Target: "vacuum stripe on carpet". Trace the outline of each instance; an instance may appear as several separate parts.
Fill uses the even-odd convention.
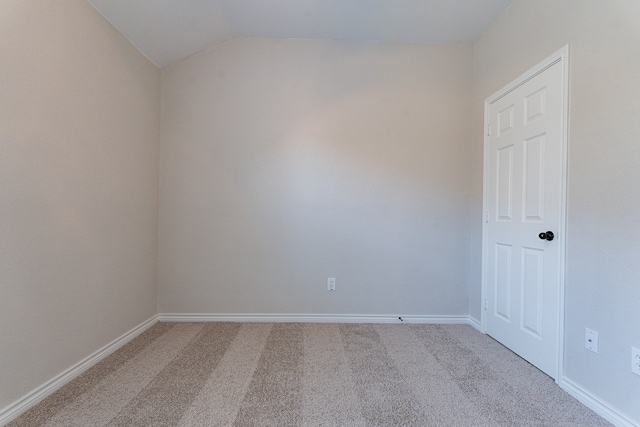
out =
[[[182,350],[203,328],[203,324],[178,324],[157,339],[142,351],[100,382],[90,391],[81,395],[63,411],[50,418],[45,425],[49,426],[82,427],[100,425],[105,425],[117,414],[161,372],[163,368],[173,360]]]
[[[269,336],[250,385],[234,424],[236,426],[243,427],[251,425],[282,426],[293,426],[300,425],[302,420],[302,370],[304,353],[303,348],[303,324],[295,323],[280,323],[274,325]]]
[[[456,425],[463,419],[468,421],[471,426],[491,426],[483,416],[481,412],[476,410],[461,390],[452,380],[448,372],[444,370],[430,351],[427,344],[418,339],[412,328],[408,326],[401,329],[394,325],[377,325],[376,330],[390,358],[394,363],[403,379],[412,389],[415,395],[427,414],[426,421],[428,425],[439,426]]]
[[[346,344],[345,349],[353,372],[364,417],[368,426],[420,425],[423,421],[428,419],[428,414],[423,413],[420,404],[404,382],[393,362],[389,357],[377,334],[373,325],[367,324],[346,324],[341,326],[341,333]]]
[[[175,359],[162,370],[146,388],[133,399],[129,403],[108,425],[112,427],[125,427],[137,425],[152,426],[163,426],[176,425],[205,384],[207,379],[222,358],[240,329],[240,323],[223,323],[218,325],[207,324],[200,332],[181,352]]]
[[[453,337],[441,325],[428,329],[419,329],[417,334],[424,342],[429,344],[431,351],[444,369],[448,372],[454,382],[463,392],[469,401],[477,408],[482,411],[484,417],[489,420],[495,425],[545,425],[540,417],[541,413],[528,405],[524,405],[517,389],[510,388],[505,391],[506,384],[498,380],[489,363],[481,359],[473,352]]]
[[[207,426],[231,426],[236,417],[248,388],[272,327],[271,323],[242,324],[240,330],[214,371],[208,378],[206,383],[178,424],[178,427]]]
[[[58,390],[38,405],[25,413],[12,423],[12,427],[41,427],[51,418],[66,408],[68,404],[97,386],[100,382],[142,351],[159,337],[176,325],[171,323],[157,323],[116,351],[76,378],[69,384]]]
[[[350,367],[339,325],[335,324],[306,324],[304,330],[303,421],[302,426],[343,426],[358,427],[366,425],[355,384],[353,373]]]

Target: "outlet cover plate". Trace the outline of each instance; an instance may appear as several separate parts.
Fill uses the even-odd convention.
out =
[[[588,328],[585,328],[585,348],[595,353],[598,353],[598,332],[595,331]]]
[[[632,372],[635,374],[640,375],[640,349],[633,347],[632,348]]]
[[[328,278],[327,281],[327,291],[333,292],[335,291],[336,283],[336,279],[334,278]]]

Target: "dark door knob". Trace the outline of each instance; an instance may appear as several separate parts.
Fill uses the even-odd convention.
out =
[[[543,232],[539,234],[539,238],[543,240],[552,241],[554,238],[555,237],[553,232],[551,231],[546,231],[548,232]]]

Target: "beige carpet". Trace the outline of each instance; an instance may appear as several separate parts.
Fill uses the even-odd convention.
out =
[[[467,326],[459,325],[248,323],[158,323],[13,422],[9,426],[390,426],[601,426],[609,424],[563,391],[548,377],[490,338]]]

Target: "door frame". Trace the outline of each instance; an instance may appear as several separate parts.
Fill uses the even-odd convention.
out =
[[[567,196],[569,128],[568,124],[569,108],[569,45],[566,45],[559,50],[486,99],[484,103],[484,146],[483,169],[483,194],[482,259],[481,298],[481,332],[487,334],[487,308],[489,293],[489,286],[487,282],[488,266],[488,181],[489,137],[490,109],[491,105],[498,100],[555,64],[560,63],[562,67],[562,98],[561,105],[562,119],[561,143],[562,161],[562,167],[560,187],[560,222],[557,237],[557,241],[559,252],[559,295],[557,319],[558,329],[558,340],[556,360],[557,366],[557,372],[556,383],[560,383],[563,373],[565,314],[565,282],[567,227]]]

